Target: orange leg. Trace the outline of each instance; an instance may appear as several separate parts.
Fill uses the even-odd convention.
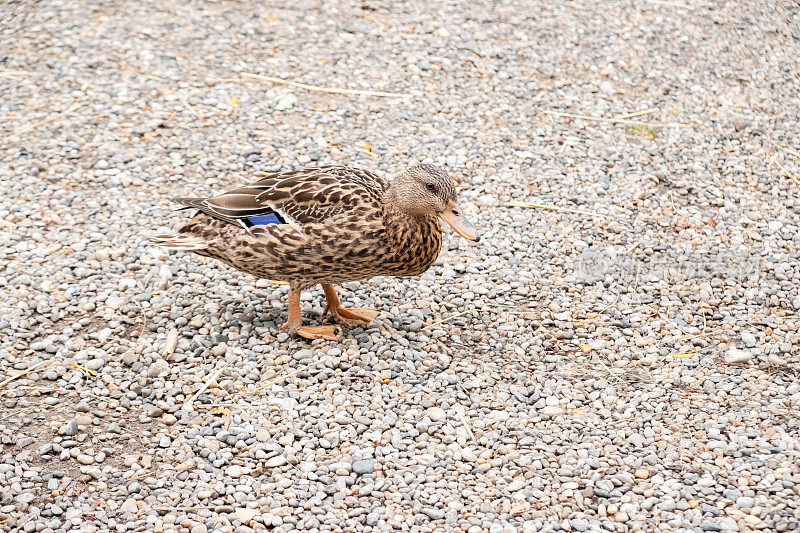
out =
[[[290,332],[308,339],[313,339],[338,340],[333,326],[319,326],[315,327],[302,325],[300,305],[300,299],[301,295],[300,291],[290,290],[288,300],[289,314],[286,322],[282,327]]]
[[[342,307],[335,290],[331,284],[322,284],[327,303],[327,305],[323,315],[329,311],[337,322],[348,327],[354,327],[367,324],[376,318],[379,314],[378,310],[371,308],[346,308]]]

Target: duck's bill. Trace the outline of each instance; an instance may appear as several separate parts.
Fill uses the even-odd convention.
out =
[[[474,227],[462,213],[459,207],[455,207],[442,212],[439,216],[444,221],[458,234],[464,238],[473,241],[479,241],[479,237]]]

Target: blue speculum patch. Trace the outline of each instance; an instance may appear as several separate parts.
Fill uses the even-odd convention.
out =
[[[251,217],[248,219],[251,224],[256,225],[281,224],[285,222],[277,215],[271,213],[271,214],[255,216]]]

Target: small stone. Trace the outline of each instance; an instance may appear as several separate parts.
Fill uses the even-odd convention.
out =
[[[17,497],[17,501],[21,503],[26,504],[30,503],[34,500],[35,496],[33,493],[27,492],[26,492],[19,494]]]
[[[736,349],[735,348],[727,351],[724,356],[723,359],[726,364],[740,364],[747,363],[752,358],[752,354],[748,350]]]
[[[260,516],[260,511],[257,509],[241,508],[237,508],[234,513],[235,517],[243,523],[241,524],[250,524],[256,516]]]
[[[227,476],[234,478],[237,478],[242,476],[242,470],[241,466],[237,465],[232,465],[227,468],[225,472]]]
[[[634,476],[637,478],[642,479],[646,479],[649,477],[650,473],[648,469],[644,468],[639,468],[634,472]]]
[[[436,422],[442,421],[442,420],[446,419],[446,412],[442,408],[438,407],[433,407],[429,409],[427,414],[431,421]]]
[[[560,406],[556,405],[548,405],[539,410],[542,414],[550,417],[554,417],[563,414],[563,410]]]
[[[590,526],[588,521],[585,519],[571,519],[570,524],[574,530],[580,532],[584,532],[588,530]]]
[[[744,331],[741,335],[742,341],[747,348],[752,348],[756,346],[757,342],[756,338],[752,333],[748,331]]]
[[[69,436],[76,436],[78,429],[78,424],[76,420],[72,419],[65,425],[64,430],[64,435]]]
[[[130,367],[139,360],[139,358],[135,351],[132,349],[126,351],[122,356],[122,360],[123,364]]]
[[[703,513],[712,514],[710,515],[715,516],[715,517],[719,515],[719,511],[717,507],[710,505],[706,503],[701,503],[700,507]]]
[[[120,507],[120,512],[125,513],[132,513],[138,511],[138,506],[136,500],[133,498],[129,498],[124,501]]]
[[[85,465],[89,465],[94,463],[94,458],[90,455],[82,453],[76,457],[76,460],[80,463]]]
[[[164,424],[167,425],[174,425],[177,421],[177,417],[169,413],[165,413],[161,418]]]
[[[287,93],[277,100],[274,110],[281,111],[291,109],[296,104],[297,100],[296,96],[292,93]]]
[[[157,377],[162,377],[168,375],[170,371],[169,363],[162,359],[158,359],[150,366],[147,372],[148,377],[154,378]]]
[[[105,302],[108,307],[114,310],[118,310],[125,304],[126,300],[122,298],[113,296],[107,298]]]
[[[265,525],[270,526],[277,527],[283,524],[283,519],[282,517],[272,513],[266,513],[261,516],[262,521]]]
[[[353,462],[352,467],[353,472],[359,475],[371,474],[374,472],[375,460],[373,459],[362,459]]]
[[[286,457],[282,455],[277,455],[265,461],[264,466],[268,468],[274,468],[286,465],[287,461]]]
[[[106,363],[105,359],[101,358],[95,358],[90,360],[86,363],[86,367],[91,370],[96,371],[101,369]]]
[[[755,504],[755,499],[751,497],[746,496],[742,496],[736,499],[736,506],[742,509],[751,509]]]
[[[444,518],[445,514],[444,510],[436,508],[428,508],[421,511],[433,520],[438,520]]]
[[[712,478],[708,476],[702,476],[696,483],[697,486],[702,487],[711,487],[715,485],[716,483],[713,478]]]

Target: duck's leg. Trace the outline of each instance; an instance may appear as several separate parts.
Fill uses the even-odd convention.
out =
[[[323,315],[330,311],[334,319],[339,323],[348,327],[353,327],[368,324],[380,314],[378,310],[371,308],[346,308],[342,307],[335,290],[331,284],[322,284],[327,303],[326,308]]]
[[[288,304],[289,312],[287,321],[282,327],[290,332],[308,339],[313,339],[338,340],[336,335],[334,326],[303,326],[300,307],[300,301],[301,291],[289,290]]]

